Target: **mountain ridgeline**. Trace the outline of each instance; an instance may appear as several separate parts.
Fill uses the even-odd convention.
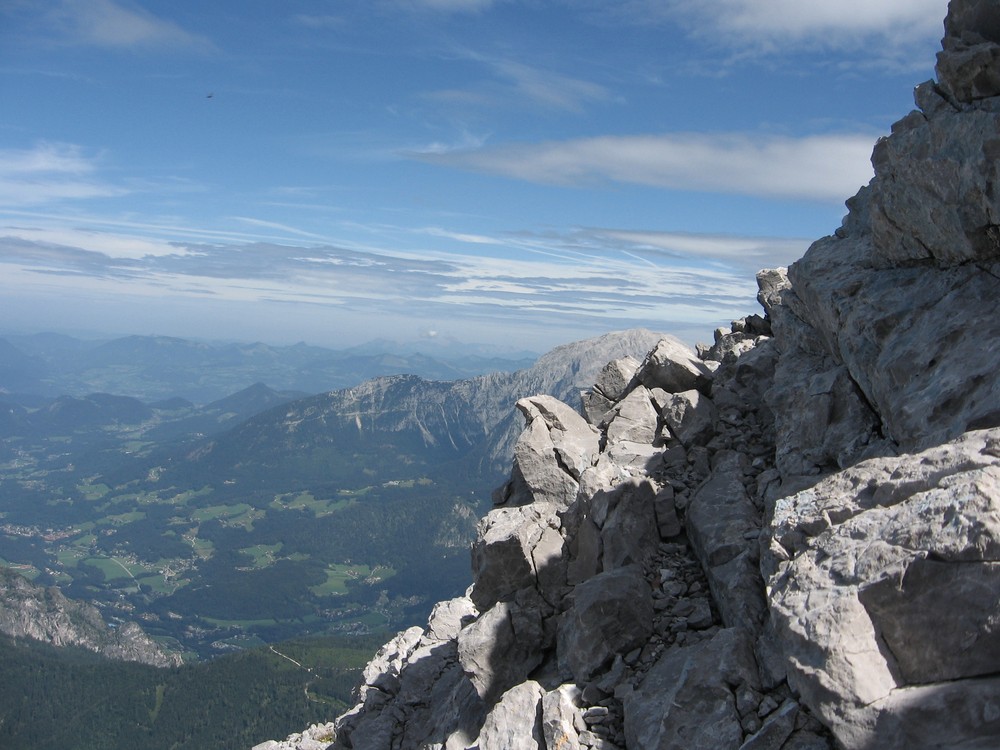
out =
[[[351,388],[300,399],[263,412],[230,431],[188,452],[183,471],[195,471],[205,478],[224,476],[235,482],[245,474],[256,482],[268,482],[266,475],[277,466],[295,465],[303,481],[338,481],[345,473],[355,480],[358,465],[368,466],[383,481],[412,477],[415,469],[436,474],[441,469],[454,472],[458,461],[465,476],[482,477],[494,484],[509,469],[513,446],[521,426],[513,407],[519,398],[541,392],[576,403],[607,360],[636,355],[651,348],[660,335],[640,328],[559,346],[539,359],[529,368],[512,373],[498,372],[453,382],[429,381],[411,374],[377,378]]]
[[[409,347],[389,342],[375,342],[364,346],[338,350],[308,345],[274,346],[262,343],[208,343],[164,336],[131,336],[103,341],[88,341],[51,333],[8,336],[0,339],[0,393],[82,397],[97,392],[136,397],[148,403],[178,397],[200,404],[215,401],[260,381],[277,390],[307,394],[344,388],[383,375],[411,373],[429,379],[454,380],[496,371],[512,371],[529,367],[535,357],[527,352],[501,356],[487,350],[431,338]]]

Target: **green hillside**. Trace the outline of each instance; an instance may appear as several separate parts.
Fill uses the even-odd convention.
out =
[[[0,685],[0,747],[40,750],[205,750],[243,750],[269,738],[283,737],[313,723],[326,722],[349,706],[351,691],[359,678],[361,669],[385,638],[382,634],[365,637],[332,637],[312,638],[252,649],[207,662],[170,669],[106,660],[76,648],[59,648],[0,636],[0,659],[5,669]]]

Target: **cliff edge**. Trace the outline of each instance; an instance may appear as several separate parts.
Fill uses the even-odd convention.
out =
[[[436,605],[426,628],[411,628],[386,644],[366,670],[357,706],[334,723],[336,748],[660,748],[762,750],[1000,747],[1000,320],[995,302],[1000,298],[1000,5],[986,0],[951,0],[936,80],[915,88],[916,106],[874,149],[875,179],[848,202],[850,212],[836,234],[817,241],[795,265],[758,274],[762,311],[715,333],[715,345],[695,351],[665,338],[641,362],[627,358],[608,363],[579,410],[542,395],[517,402],[527,426],[516,444],[513,471],[480,526],[472,554],[475,582],[465,597]]]

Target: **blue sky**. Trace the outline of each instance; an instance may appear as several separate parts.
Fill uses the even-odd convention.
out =
[[[707,342],[714,327],[756,310],[754,271],[798,258],[811,241],[839,227],[846,200],[871,178],[870,153],[875,140],[912,108],[912,86],[933,76],[946,0],[849,0],[812,4],[797,0],[568,0],[0,0],[0,327],[9,331],[70,330],[347,346],[380,337],[404,340],[437,337],[540,351],[559,343],[637,325]]]

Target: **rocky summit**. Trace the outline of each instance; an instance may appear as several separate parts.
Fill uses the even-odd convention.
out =
[[[915,88],[916,107],[874,148],[875,179],[848,202],[849,214],[836,234],[818,241],[792,267],[758,274],[760,313],[715,332],[715,344],[694,350],[665,338],[641,361],[627,358],[608,363],[578,409],[546,395],[522,399],[517,406],[527,425],[516,444],[510,480],[494,494],[495,508],[482,519],[471,555],[475,581],[466,596],[436,605],[426,628],[411,628],[385,645],[365,671],[356,706],[329,726],[269,747],[389,748],[783,750],[1000,747],[1000,233],[1000,5],[993,0],[952,0],[936,78]]]

